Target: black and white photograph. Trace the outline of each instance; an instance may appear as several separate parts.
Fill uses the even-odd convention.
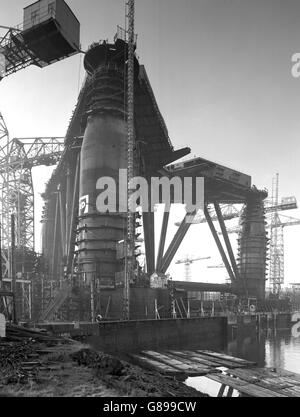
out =
[[[204,403],[226,396],[232,407],[242,397],[300,397],[300,274],[298,265],[300,240],[300,1],[294,0],[0,0],[0,397],[10,405],[10,398],[73,398],[94,398],[92,407],[98,414],[204,413]],[[69,411],[76,412],[76,403],[72,400]]]

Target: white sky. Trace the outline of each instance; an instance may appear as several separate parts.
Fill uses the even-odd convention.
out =
[[[176,0],[136,0],[136,30],[138,34],[138,54],[147,71],[161,111],[165,119],[173,145],[177,148],[189,145],[192,149],[192,154],[206,158],[249,174],[258,187],[271,189],[272,178],[276,172],[280,172],[280,196],[294,195],[300,200],[299,190],[300,176],[299,167],[300,145],[299,138],[300,80],[291,77],[291,56],[300,50],[300,4],[297,0]],[[11,137],[44,136],[64,136],[84,75],[82,58],[78,55],[43,69],[30,67],[2,80],[0,84],[0,109],[7,123]],[[68,0],[67,2],[81,22],[81,35],[82,49],[86,50],[91,43],[100,39],[113,39],[117,24],[124,25],[124,0]],[[205,268],[207,264],[217,264],[221,262],[206,225],[195,225],[191,229],[174,259],[182,258],[186,253],[195,256],[212,256],[212,260],[198,262],[192,265],[193,280],[218,282],[224,280],[224,270],[213,270]],[[285,274],[286,282],[300,281],[298,269],[298,258],[300,226],[285,228]],[[31,2],[26,0],[11,0],[0,4],[1,25],[16,25],[22,21],[22,9]],[[36,215],[38,224],[41,208],[41,201],[38,196],[49,176],[49,168],[34,169],[34,178],[36,189]],[[172,265],[170,271],[174,278],[181,279],[183,272],[183,265]],[[284,214],[300,218],[299,209]],[[38,247],[41,240],[36,237]]]

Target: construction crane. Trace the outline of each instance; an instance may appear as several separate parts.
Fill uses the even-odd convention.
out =
[[[296,219],[291,217],[279,215],[279,209],[272,212],[270,225],[271,229],[270,242],[270,257],[269,278],[269,282],[272,293],[278,296],[281,292],[281,288],[284,282],[284,233],[283,231],[284,227],[289,226],[300,225],[300,219]],[[277,173],[275,178],[272,181],[272,202],[275,207],[278,206],[279,188],[279,174]]]
[[[225,265],[223,264],[220,264],[216,265],[209,265],[206,267],[210,269],[215,268],[225,268]]]
[[[191,264],[197,261],[210,259],[211,258],[210,256],[206,257],[190,257],[187,255],[182,259],[176,261],[175,264],[184,264],[185,270],[185,280],[189,282],[191,281]]]
[[[231,204],[223,204],[222,206],[221,204],[221,209],[222,215],[224,220],[230,220],[234,218],[238,218],[240,216],[241,212],[235,205]],[[195,218],[193,219],[192,224],[206,223],[206,217],[199,212]],[[209,207],[208,211],[213,221],[217,221],[218,219],[217,215],[214,210],[213,207]],[[178,227],[180,226],[181,222],[177,222],[174,224]]]
[[[54,162],[58,155],[60,145],[55,138],[49,138],[45,141],[41,138],[28,139],[26,143],[16,139],[10,141],[8,131],[2,116],[0,114],[0,183],[2,191],[0,198],[2,218],[2,242],[5,249],[1,248],[1,268],[4,263],[4,271],[0,285],[1,290],[5,281],[10,281],[13,288],[12,275],[13,263],[11,259],[12,243],[11,229],[10,212],[15,212],[17,224],[17,246],[34,250],[34,197],[31,173],[31,168],[38,165],[37,161],[41,162],[41,158],[48,156]],[[31,65],[35,65],[42,68],[80,52],[80,24],[69,7],[56,7],[56,2],[48,3],[39,1],[24,8],[24,16],[23,23],[16,27],[5,26],[1,25],[0,30],[4,35],[0,37],[0,81],[5,77]],[[56,147],[56,150],[46,151],[48,145]],[[51,163],[44,160],[42,165],[51,165]]]
[[[56,2],[48,4],[39,0],[40,4],[38,8],[32,5],[27,6],[24,10],[24,16],[23,23],[15,27],[5,26],[0,25],[0,30],[4,31],[4,35],[0,37],[0,80],[5,77],[29,66],[34,65],[42,68],[67,57],[81,52],[79,39],[80,25],[70,8],[56,8]],[[61,15],[63,12],[63,20]]]
[[[34,191],[32,177],[32,168],[39,166],[52,166],[57,164],[64,150],[64,138],[60,137],[16,138],[10,139],[8,130],[3,117],[0,112],[0,186],[1,190],[0,197],[1,223],[2,228],[1,232],[1,258],[2,280],[3,284],[9,283],[12,288],[13,274],[13,261],[11,251],[12,233],[11,214],[14,213],[15,223],[15,231],[14,235],[16,247],[16,255],[18,258],[18,266],[16,284],[21,288],[23,300],[28,300],[27,309],[30,310],[31,290],[31,283],[26,274],[27,268],[25,264],[34,263],[34,258],[32,255],[35,249],[34,200]]]
[[[267,214],[272,213],[278,211],[282,211],[294,209],[297,209],[298,207],[296,198],[293,196],[288,197],[283,197],[281,202],[274,206],[269,200],[266,201],[265,206],[265,213]],[[221,210],[223,219],[227,221],[235,218],[239,218],[243,210],[243,205],[240,209],[235,206],[236,205],[228,204],[221,205]],[[192,224],[197,224],[206,223],[206,217],[200,213],[193,220]],[[217,221],[218,218],[212,205],[209,209],[210,216],[213,221]],[[177,222],[174,224],[178,227],[180,226],[181,222]],[[231,230],[239,230],[237,229],[228,229]]]

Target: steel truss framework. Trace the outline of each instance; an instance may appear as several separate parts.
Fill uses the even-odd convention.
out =
[[[2,236],[2,275],[4,285],[11,285],[12,281],[11,264],[11,225],[10,219],[11,213],[15,213],[16,225],[16,234],[15,238],[18,257],[17,284],[17,291],[20,295],[22,312],[27,311],[27,318],[31,316],[31,302],[32,292],[31,283],[26,273],[26,265],[28,251],[34,251],[35,247],[34,234],[34,194],[32,178],[32,168],[38,166],[44,165],[48,166],[55,165],[61,157],[64,147],[64,142],[63,138],[19,138],[10,139],[8,130],[2,115],[0,113],[0,185],[1,189],[0,200]]]

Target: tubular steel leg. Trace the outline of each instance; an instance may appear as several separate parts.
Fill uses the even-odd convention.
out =
[[[69,250],[69,239],[70,231],[71,223],[70,225],[72,213],[72,196],[73,198],[72,191],[72,186],[73,186],[71,178],[71,171],[70,164],[69,162],[67,167],[66,188],[66,214],[65,218],[66,230],[66,240],[65,251],[66,255],[68,254]]]
[[[56,196],[56,201],[55,220],[54,227],[53,244],[52,263],[52,281],[54,278],[54,274],[56,263],[56,259],[57,245],[56,247],[57,241],[57,237],[58,221],[59,201],[59,197],[57,193]]]
[[[66,238],[66,234],[65,215],[65,208],[64,199],[62,195],[62,190],[60,189],[58,194],[60,211],[60,219],[61,237],[61,241],[63,257],[66,255],[65,248],[66,242],[65,244]]]
[[[215,241],[218,248],[224,264],[226,268],[232,282],[234,284],[236,280],[230,265],[219,238],[214,226],[207,208],[205,205],[204,209],[204,213],[208,224]]]
[[[165,206],[165,211],[163,217],[161,232],[159,244],[156,266],[157,270],[159,270],[160,269],[163,257],[165,244],[167,232],[169,217],[170,205],[169,207]]]
[[[72,268],[72,261],[75,244],[75,230],[76,217],[77,217],[75,212],[76,210],[79,193],[79,180],[80,168],[79,170],[80,164],[80,152],[77,157],[75,176],[75,181],[73,195],[72,208],[71,213],[70,228],[69,233],[68,240],[67,269],[67,273],[70,273]]]
[[[155,268],[155,251],[154,228],[154,214],[153,212],[149,212],[147,213],[143,213],[143,225],[144,229],[145,249],[146,253],[147,271],[150,275],[154,272]]]
[[[228,234],[223,217],[220,207],[218,203],[214,203],[215,210],[217,215],[218,219],[221,229],[225,243],[227,250],[235,276],[236,279],[239,279],[239,273],[236,262],[231,245]]]
[[[190,227],[192,223],[190,222],[186,222],[187,218],[190,218],[191,214],[187,214],[181,223],[176,233],[165,254],[162,260],[161,265],[158,271],[159,272],[164,273],[166,272],[176,253],[186,234]],[[195,217],[196,213],[194,211],[191,215]]]

